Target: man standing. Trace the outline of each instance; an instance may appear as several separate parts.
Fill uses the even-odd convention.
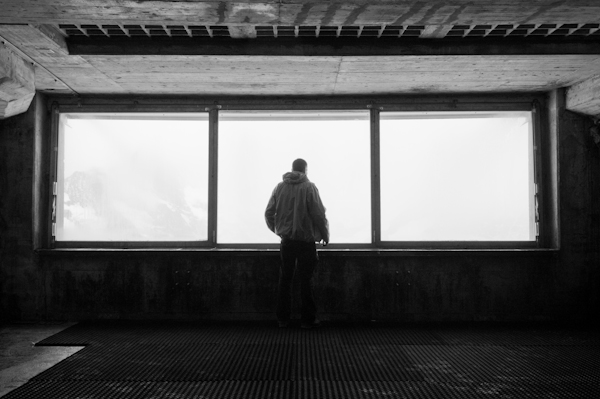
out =
[[[328,222],[325,215],[325,209],[320,198],[318,190],[314,183],[309,181],[306,174],[308,164],[302,159],[296,159],[292,165],[292,172],[288,172],[283,175],[283,181],[278,184],[274,190],[268,203],[265,213],[266,223],[270,230],[281,237],[281,244],[280,251],[282,263],[280,268],[277,309],[276,314],[279,322],[279,326],[283,328],[289,325],[291,313],[291,288],[295,270],[297,267],[300,280],[301,296],[301,328],[308,328],[318,327],[320,323],[316,317],[316,307],[312,292],[312,277],[318,261],[318,257],[315,243],[323,241],[324,245],[328,245],[329,239]]]

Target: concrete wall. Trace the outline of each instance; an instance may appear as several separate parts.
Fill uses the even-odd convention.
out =
[[[600,153],[588,135],[588,120],[565,110],[558,91],[551,103],[558,122],[554,127],[558,134],[559,160],[559,212],[561,250],[555,251],[495,251],[367,253],[348,254],[341,251],[323,253],[315,282],[315,290],[324,319],[351,320],[449,321],[482,320],[505,321],[563,320],[592,321],[600,310],[600,206]],[[108,251],[36,252],[34,238],[43,226],[38,219],[44,212],[44,200],[36,202],[43,191],[44,177],[34,155],[47,141],[47,129],[39,127],[47,112],[43,100],[37,99],[27,113],[0,122],[0,308],[2,320],[77,320],[103,318],[272,319],[279,261],[277,252],[261,252]]]
[[[43,274],[39,268],[38,258],[33,250],[33,208],[34,166],[34,141],[36,134],[36,111],[41,109],[39,98],[32,103],[27,112],[0,121],[0,307],[0,319],[43,319],[43,296],[39,294],[42,286]]]

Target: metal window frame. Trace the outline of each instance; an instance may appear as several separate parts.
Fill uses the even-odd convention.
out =
[[[453,104],[451,109],[443,105],[430,105],[425,109],[419,104],[396,106],[379,106],[379,112],[417,112],[421,111],[436,112],[496,112],[531,111],[532,135],[533,177],[537,195],[532,199],[537,202],[534,208],[537,232],[536,240],[528,241],[474,241],[470,240],[458,241],[397,241],[381,239],[381,205],[379,147],[380,149],[379,136],[380,130],[379,126],[380,118],[376,119],[377,148],[372,150],[377,154],[377,161],[373,163],[374,172],[372,177],[378,181],[372,185],[377,186],[379,190],[372,194],[377,201],[373,215],[377,218],[375,222],[378,227],[373,244],[378,248],[387,249],[519,249],[535,249],[543,247],[541,231],[543,224],[540,220],[538,211],[541,199],[539,187],[541,182],[540,173],[541,169],[540,144],[540,102],[537,98],[527,102],[509,103],[499,102],[470,103],[466,102]]]
[[[282,112],[290,111],[309,112],[321,112],[334,111],[347,112],[358,111],[369,112],[370,123],[372,124],[373,116],[373,110],[371,105],[351,106],[353,105],[337,106],[331,106],[324,105],[319,108],[308,105],[303,105],[292,107],[282,107],[277,105],[271,106],[260,107],[260,109],[244,104],[223,104],[218,111],[249,111]],[[277,249],[281,245],[274,243],[216,243],[214,248],[221,249],[225,249],[229,248],[238,250],[251,248],[254,249]],[[330,243],[326,248],[335,249],[355,249],[374,248],[373,242],[368,243]],[[273,182],[274,187],[278,182]],[[373,195],[370,200],[373,201]],[[370,146],[373,147],[371,142]]]
[[[52,103],[51,132],[52,153],[50,175],[52,189],[50,211],[51,218],[49,231],[50,243],[50,249],[68,249],[95,248],[118,249],[187,248],[210,248],[215,246],[213,231],[216,227],[216,221],[212,218],[211,210],[216,208],[216,197],[211,196],[211,187],[216,178],[214,154],[212,148],[216,146],[216,123],[212,122],[211,115],[214,111],[210,107],[206,107],[202,110],[198,109],[188,110],[183,112],[177,109],[157,111],[163,113],[207,113],[209,127],[208,136],[208,207],[207,240],[191,241],[57,241],[55,237],[56,221],[56,207],[63,205],[57,203],[57,181],[59,174],[59,163],[58,154],[63,138],[59,135],[60,125],[60,113],[67,113],[71,114],[80,113],[94,113],[98,114],[105,113],[157,113],[156,109],[128,110],[117,110],[112,108],[89,106],[84,107],[79,103],[76,107],[68,106],[62,106],[56,102]]]
[[[548,159],[555,157],[543,136],[549,132],[547,102],[545,93],[509,94],[419,95],[404,96],[352,97],[272,97],[148,98],[60,97],[50,98],[51,162],[49,173],[52,188],[57,176],[56,172],[58,141],[58,118],[61,112],[122,112],[132,113],[159,112],[164,113],[207,112],[209,116],[209,169],[208,240],[196,242],[57,242],[50,238],[48,248],[67,249],[93,248],[98,249],[169,249],[228,250],[237,251],[245,249],[256,250],[270,250],[278,248],[278,244],[221,244],[216,242],[217,233],[218,181],[218,123],[220,110],[258,111],[262,110],[283,111],[337,111],[370,110],[371,216],[371,242],[361,244],[333,243],[327,247],[334,251],[345,250],[445,250],[504,250],[553,249],[554,236],[559,233],[553,230],[550,222],[543,220],[550,212],[544,208],[552,202],[553,198],[545,198],[548,194],[547,188],[552,186],[550,179],[556,179],[548,169]],[[419,241],[407,242],[381,241],[380,161],[379,114],[386,111],[532,111],[533,135],[534,179],[537,186],[536,199],[538,211],[539,236],[537,241],[441,241],[429,242]],[[53,193],[49,193],[49,207],[51,215]],[[48,227],[51,234],[52,224],[51,220]]]

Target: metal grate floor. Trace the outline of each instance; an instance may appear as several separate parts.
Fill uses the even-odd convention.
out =
[[[600,398],[600,334],[591,330],[552,328],[466,327],[347,324],[329,325],[317,330],[279,329],[270,324],[256,323],[201,324],[197,323],[81,323],[36,344],[39,345],[87,345],[84,349],[54,366],[8,394],[5,399],[28,398],[249,398],[540,398]]]

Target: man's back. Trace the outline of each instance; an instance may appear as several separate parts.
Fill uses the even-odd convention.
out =
[[[268,204],[265,214],[268,227],[283,239],[289,239],[308,242],[318,242],[322,240],[328,241],[328,227],[325,212],[317,187],[307,179],[306,174],[296,171],[285,173],[282,180],[274,190]]]

